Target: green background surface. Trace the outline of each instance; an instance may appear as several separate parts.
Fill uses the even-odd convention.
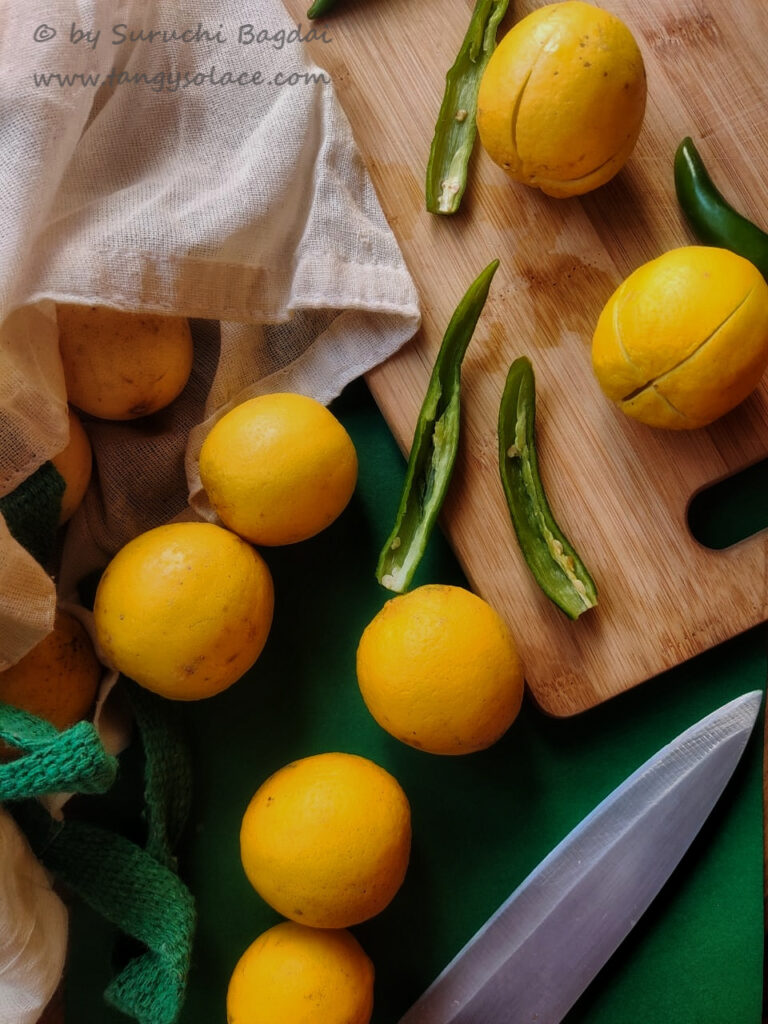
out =
[[[280,920],[249,886],[239,861],[238,828],[247,803],[264,778],[290,760],[336,749],[368,756],[392,772],[407,791],[413,812],[413,849],[407,880],[389,908],[354,931],[376,966],[374,1024],[392,1024],[522,879],[582,817],[655,751],[701,717],[743,692],[766,687],[765,629],[756,629],[579,717],[558,720],[543,715],[527,697],[521,715],[503,739],[488,751],[459,758],[440,758],[405,747],[382,731],[367,713],[355,681],[355,650],[362,630],[390,595],[374,581],[374,566],[393,519],[406,466],[362,382],[349,387],[333,407],[353,437],[360,459],[360,482],[350,506],[333,526],[311,542],[264,552],[277,588],[275,624],[259,663],[228,692],[207,701],[177,707],[192,742],[195,767],[193,813],[181,854],[181,871],[198,899],[199,921],[183,1024],[224,1023],[226,985],[238,957],[260,932]],[[569,1024],[756,1024],[761,1018],[763,959],[762,843],[762,721],[722,799],[658,899],[566,1019]],[[84,907],[75,905],[66,992],[68,1024],[110,1024],[127,1019],[106,1007],[101,997],[114,965],[128,951],[106,924]],[[122,777],[113,793],[89,801],[89,813],[134,832],[141,763],[135,749],[123,755]],[[445,541],[436,533],[415,582],[466,583]],[[698,526],[713,536],[740,528],[730,511],[727,524],[701,508]],[[680,601],[684,606],[686,589],[699,581],[680,580]]]

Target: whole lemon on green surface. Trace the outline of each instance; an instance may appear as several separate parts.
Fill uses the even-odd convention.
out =
[[[80,409],[94,416],[111,420],[128,420],[148,415],[170,404],[184,388],[190,375],[193,359],[193,345],[188,320],[183,318],[122,311],[100,306],[61,304],[57,306],[60,350],[68,399]]]
[[[487,748],[499,739],[515,719],[521,707],[524,683],[523,674],[513,637],[502,619],[485,601],[461,587],[428,584],[390,600],[364,630],[357,652],[357,675],[362,696],[371,714],[384,729],[406,744],[436,754],[464,754]]]
[[[59,520],[60,524],[67,522],[82,502],[90,481],[92,468],[92,451],[89,439],[78,416],[70,408],[68,412],[69,422],[69,439],[66,447],[50,460],[65,482],[65,490],[62,496]]]
[[[481,142],[493,160],[512,178],[558,198],[583,194],[605,183],[619,171],[630,155],[640,132],[646,104],[646,79],[642,55],[628,27],[614,15],[579,0],[540,7],[515,25],[500,43],[490,59],[479,89],[477,121]]]
[[[227,991],[227,1024],[368,1024],[373,1008],[374,968],[369,958],[355,938],[347,930],[322,930],[310,928],[291,922],[284,922],[271,928],[258,937],[244,953],[235,968]]]
[[[281,914],[297,922],[319,928],[346,928],[376,915],[388,905],[402,884],[409,860],[411,836],[410,807],[403,790],[391,774],[367,758],[345,753],[325,753],[304,758],[282,767],[259,787],[245,812],[240,833],[241,857],[246,876],[262,898]]]
[[[57,610],[52,631],[13,666],[0,673],[0,702],[13,705],[50,722],[61,731],[87,717],[93,705],[102,673],[102,667],[97,658],[90,638],[84,627],[73,615],[61,610]]]
[[[674,249],[635,270],[614,292],[599,317],[592,344],[592,364],[602,390],[626,414],[650,426],[675,429],[703,427],[734,408],[756,388],[768,362],[768,286],[753,264],[729,251],[700,245]]]
[[[192,522],[165,525],[143,533],[124,546],[107,566],[96,591],[94,614],[98,644],[107,663],[148,689],[168,698],[190,700],[211,696],[230,686],[256,661],[266,641],[273,615],[273,585],[267,565],[252,547],[227,530],[209,523]]]
[[[252,543],[269,546],[291,544],[314,536],[332,523],[347,506],[356,485],[358,464],[354,446],[344,427],[328,409],[315,400],[299,394],[283,393],[259,396],[238,405],[217,422],[203,442],[199,463],[201,480],[210,501],[224,524]]]

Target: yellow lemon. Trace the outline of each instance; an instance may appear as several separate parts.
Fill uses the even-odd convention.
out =
[[[592,344],[593,367],[602,391],[628,415],[653,427],[681,429],[705,426],[733,408],[755,389],[768,363],[768,286],[754,265],[727,250],[693,245],[671,251],[635,270],[614,292],[599,317]]]
[[[50,722],[60,730],[65,729],[88,716],[94,702],[102,671],[88,633],[75,617],[61,610],[56,611],[53,630],[18,662],[0,674],[0,701],[18,707]]]
[[[202,446],[199,463],[201,480],[211,503],[225,525],[253,543],[270,546],[289,544],[309,538],[330,525],[344,509],[352,496],[357,478],[357,457],[348,433],[330,411],[315,400],[298,394],[270,394],[251,399],[234,408],[215,424]]]
[[[249,946],[235,967],[227,993],[227,1024],[368,1024],[372,1013],[374,970],[372,963],[355,938],[347,930],[319,930],[284,921],[266,931]]]
[[[94,416],[112,420],[128,420],[151,414],[166,406],[181,393],[190,375],[193,358],[193,346],[188,321],[183,318],[125,312],[105,307],[68,304],[60,304],[57,308],[59,343],[68,398],[78,408]]]
[[[273,612],[273,586],[268,567],[254,549],[230,532],[212,524],[195,522],[165,525],[143,533],[123,547],[105,569],[95,596],[94,614],[98,644],[107,663],[148,689],[171,699],[190,700],[211,696],[230,686],[256,661],[267,639]]]
[[[511,177],[557,198],[583,194],[605,183],[619,171],[631,154],[642,124],[646,99],[646,80],[642,55],[628,27],[614,15],[579,0],[544,6],[521,20],[502,40],[489,61],[479,90],[477,123],[482,144],[492,158]]]
[[[435,754],[463,754],[485,749],[500,738],[518,715],[523,695],[523,674],[513,638],[500,616],[483,600],[463,588],[429,584],[388,601],[364,631],[357,652],[357,675],[362,696],[371,714],[383,728],[402,742]]]
[[[66,486],[62,497],[59,521],[61,525],[69,520],[81,503],[90,481],[92,468],[92,452],[89,440],[80,420],[70,408],[69,413],[69,438],[67,446],[51,460],[54,466],[63,478]]]
[[[404,880],[410,852],[411,831],[409,803],[400,785],[387,771],[364,757],[342,753],[327,753],[300,759],[280,769],[260,786],[245,812],[240,833],[241,857],[247,877],[262,898],[286,918],[317,928],[345,928],[376,915],[388,905]]]

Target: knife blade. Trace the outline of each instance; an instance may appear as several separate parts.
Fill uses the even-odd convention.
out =
[[[753,691],[731,701],[689,728],[649,759],[588,814],[530,874],[467,943],[402,1018],[399,1024],[558,1024],[640,918],[669,877],[714,807],[743,753],[760,709],[762,691]]]

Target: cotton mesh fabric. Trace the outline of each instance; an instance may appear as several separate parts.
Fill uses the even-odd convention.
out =
[[[7,6],[0,27],[0,171],[3,181],[0,264],[0,495],[9,492],[67,444],[66,394],[57,344],[55,302],[71,301],[196,318],[196,362],[191,383],[171,409],[132,424],[84,423],[94,448],[96,470],[90,494],[69,527],[58,579],[60,598],[72,598],[74,585],[88,569],[100,566],[131,537],[182,512],[190,497],[202,516],[211,517],[197,477],[197,453],[207,430],[225,409],[256,394],[279,390],[301,392],[328,403],[351,380],[388,357],[417,331],[419,316],[416,292],[330,84],[317,80],[292,86],[207,84],[160,88],[174,77],[259,71],[267,82],[279,74],[319,74],[298,42],[279,44],[295,28],[278,0],[66,0],[54,6],[35,0]],[[13,664],[51,628],[53,591],[30,557],[0,527],[0,565],[5,593],[20,595],[0,607],[0,664]],[[219,40],[113,42],[117,23],[138,31],[207,28]],[[238,27],[248,24],[272,41],[238,46]],[[70,42],[71,26],[102,35],[95,46]],[[39,74],[84,76],[68,85],[34,83]],[[144,76],[144,83],[120,84],[120,76]],[[99,86],[87,85],[85,76],[101,76]],[[57,34],[41,41],[40,25]]]
[[[0,514],[0,671],[9,667],[53,629],[56,604],[56,593],[53,581],[40,564],[12,537],[4,520]]]
[[[0,931],[0,1024],[35,1024],[57,987],[63,968],[67,945],[68,915],[63,903],[53,890],[49,878],[11,817],[0,804],[0,920],[4,924]]]

